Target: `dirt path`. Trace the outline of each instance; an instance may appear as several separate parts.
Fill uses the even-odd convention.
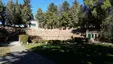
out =
[[[32,52],[28,51],[23,47],[25,46],[13,46],[9,49],[11,49],[11,52],[5,56],[4,57],[0,57],[0,64],[6,63],[7,64],[56,64],[50,60],[48,60],[45,58],[39,55]]]

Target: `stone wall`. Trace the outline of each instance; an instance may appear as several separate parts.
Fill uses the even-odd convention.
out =
[[[72,29],[61,30],[59,29],[37,29],[39,30],[33,29],[27,29],[26,31],[28,35],[33,36],[39,36],[43,39],[46,40],[67,40],[72,38],[73,37],[80,37],[82,36],[78,35],[72,33]]]

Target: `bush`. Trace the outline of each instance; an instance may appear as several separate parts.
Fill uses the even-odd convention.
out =
[[[38,39],[33,39],[32,42],[35,43],[41,43],[43,41]]]
[[[43,41],[41,37],[39,36],[30,36],[28,39],[29,43],[41,43]]]
[[[19,41],[22,43],[27,43],[28,41],[28,35],[24,34],[20,35],[19,36]]]
[[[0,42],[5,42],[6,39],[9,34],[7,30],[4,28],[0,28]]]

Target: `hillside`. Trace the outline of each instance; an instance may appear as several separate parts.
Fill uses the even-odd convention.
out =
[[[83,37],[79,35],[81,34],[76,35],[78,34],[73,34],[72,31],[72,29],[61,30],[57,29],[29,29],[28,31],[27,29],[27,34],[31,36],[40,36],[42,39],[47,40],[67,40],[72,38],[73,37]]]

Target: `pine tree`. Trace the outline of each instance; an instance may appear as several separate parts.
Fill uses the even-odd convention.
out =
[[[0,0],[0,19],[2,23],[3,27],[5,24],[5,7],[3,3],[2,4],[2,0]]]
[[[89,27],[91,25],[95,26],[95,28],[97,28],[97,29],[101,29],[101,24],[102,24],[102,22],[104,21],[105,18],[106,18],[106,13],[111,6],[111,5],[110,3],[109,0],[100,1],[100,0],[84,0],[85,3],[85,5],[87,7],[87,9],[85,13],[86,13],[87,16],[87,27]],[[87,13],[86,12],[87,12]]]
[[[79,24],[80,19],[81,15],[80,14],[82,10],[81,9],[81,5],[76,1],[78,0],[75,0],[69,12],[71,20],[71,26],[73,27],[77,27]]]
[[[108,15],[102,24],[101,35],[103,36],[104,40],[105,41],[112,42],[113,40],[113,9],[110,15],[109,13],[109,17]]]
[[[60,23],[60,27],[64,27],[64,28],[72,26],[71,25],[71,23],[69,15],[69,3],[66,1],[64,1],[61,7],[62,7],[60,14],[61,14],[60,18],[59,19]]]
[[[70,6],[68,2],[65,0],[62,5],[63,11],[64,11],[68,12],[69,10],[69,6]]]
[[[48,8],[48,11],[55,13],[57,13],[57,6],[53,3],[51,3]]]
[[[22,20],[21,14],[22,10],[21,12],[22,7],[21,9],[20,4],[18,4],[18,0],[16,0],[15,7],[15,20],[16,20],[15,24],[23,24],[24,22]]]
[[[47,11],[45,15],[45,20],[44,25],[48,28],[53,29],[51,28],[56,28],[57,26],[57,7],[58,6],[54,5],[54,3],[51,3],[49,6]]]
[[[22,20],[23,20],[25,24],[26,22],[26,26],[28,24],[30,20],[33,20],[33,16],[30,3],[30,0],[24,0],[24,2],[22,10],[22,16],[21,14],[22,18]]]
[[[14,14],[15,10],[14,6],[15,6],[12,0],[9,0],[8,4],[7,2],[6,10],[6,14],[8,23],[12,25],[13,23],[14,25],[15,19],[15,15]]]
[[[39,8],[36,15],[36,19],[38,20],[40,28],[41,27],[43,27],[44,18],[44,14],[41,9],[42,8]]]

